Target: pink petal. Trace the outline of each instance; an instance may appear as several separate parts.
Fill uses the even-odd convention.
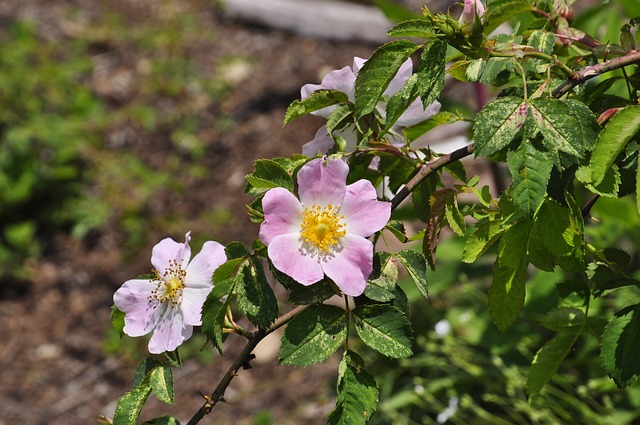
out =
[[[341,250],[334,252],[334,256],[322,262],[322,267],[327,276],[331,278],[345,295],[358,296],[364,292],[367,280],[373,269],[373,244],[368,240],[360,236],[346,234],[341,240],[343,246]]]
[[[325,155],[334,144],[334,140],[330,136],[327,131],[326,126],[321,126],[318,130],[315,135],[314,139],[307,143],[302,146],[302,154],[306,156],[312,157],[321,154]]]
[[[212,286],[212,276],[214,271],[222,264],[226,261],[226,255],[224,250],[224,246],[217,242],[213,241],[208,241],[204,243],[201,251],[196,255],[186,268],[185,286],[193,288],[206,288],[210,289]]]
[[[413,125],[426,120],[432,117],[440,111],[441,105],[438,101],[435,101],[429,105],[424,109],[420,98],[415,100],[399,118],[395,123],[397,126],[406,127]]]
[[[364,180],[360,180],[348,186],[347,187],[346,194],[339,213],[345,216],[346,230],[347,233],[367,237],[380,230],[386,225],[390,218],[391,212],[391,204],[388,202],[378,201],[376,191],[371,182]]]
[[[279,236],[273,239],[268,247],[268,255],[276,269],[286,274],[301,284],[307,286],[312,284],[322,279],[324,275],[320,264],[317,257],[306,254],[301,248],[300,238],[299,234],[288,234]]]
[[[259,239],[266,245],[269,246],[273,239],[281,235],[295,233],[299,233],[300,227],[302,220],[302,206],[296,197],[290,192],[283,188],[273,188],[268,191],[263,198],[262,204],[265,217],[264,221],[260,227]]]
[[[311,161],[304,165],[299,171],[297,177],[299,188],[299,194],[300,200],[303,206],[308,207],[315,205],[325,206],[331,204],[338,206],[342,203],[346,189],[346,180],[349,169],[347,164],[343,161],[338,159],[327,159],[319,158]]]
[[[118,309],[125,313],[125,322],[124,333],[132,337],[144,335],[153,330],[159,321],[161,316],[164,311],[164,306],[160,305],[155,300],[150,302],[149,298],[156,285],[148,280],[134,279],[125,282],[115,293],[113,299],[115,304]]]
[[[155,354],[159,354],[168,351],[173,351],[181,344],[193,334],[193,328],[189,325],[184,325],[182,313],[179,310],[172,307],[168,307],[163,315],[150,340],[148,346],[150,353]]]
[[[190,231],[185,235],[186,243],[179,243],[170,238],[165,238],[153,247],[151,262],[154,268],[161,274],[170,266],[170,262],[175,260],[185,268],[191,256],[191,250],[189,245],[190,237]]]
[[[354,57],[352,68],[354,73],[357,75],[364,64],[367,60],[367,59],[362,58],[358,57]]]
[[[212,288],[213,287],[205,288],[193,288],[187,287],[183,289],[182,300],[180,306],[184,320],[184,325],[190,325],[197,326],[201,325],[201,321],[202,307],[206,299]]]
[[[301,99],[305,99],[311,95],[314,91],[322,89],[342,91],[340,92],[347,94],[349,101],[354,101],[354,93],[355,75],[349,66],[329,72],[323,79],[321,85],[311,84],[306,84],[301,89]],[[335,105],[312,112],[312,114],[327,118],[331,112],[335,109]]]
[[[403,63],[394,77],[390,82],[387,88],[384,93],[386,96],[390,96],[399,91],[403,87],[407,80],[412,74],[413,68],[412,60],[409,58]]]

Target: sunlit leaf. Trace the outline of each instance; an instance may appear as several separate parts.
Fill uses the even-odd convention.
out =
[[[309,307],[300,313],[289,322],[282,338],[279,360],[279,364],[285,365],[306,366],[320,362],[332,355],[340,347],[346,336],[347,316],[345,311],[340,308],[328,305],[318,304]]]

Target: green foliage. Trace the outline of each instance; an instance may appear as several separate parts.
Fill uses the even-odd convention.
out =
[[[278,304],[272,289],[266,279],[263,268],[259,259],[254,258],[247,261],[241,265],[236,276],[236,286],[238,301],[238,305],[243,313],[257,326],[261,329],[267,329],[276,318],[278,313]]]
[[[364,369],[364,363],[361,357],[355,353],[346,350],[339,367],[336,407],[330,414],[327,421],[331,425],[352,425],[365,424],[376,409],[378,398],[378,388],[373,376]]]
[[[285,125],[294,119],[307,114],[336,104],[348,102],[347,94],[334,90],[316,90],[308,97],[304,99],[294,101],[288,108],[285,114],[284,123]]]
[[[356,79],[355,88],[355,97],[356,95],[355,107],[356,117],[360,118],[372,112],[375,106],[402,64],[416,51],[418,50],[419,46],[411,41],[399,40],[390,42],[377,49],[360,70]]]
[[[347,332],[347,316],[345,311],[337,307],[326,305],[312,305],[293,319],[288,325],[284,333],[280,351],[279,364],[285,365],[306,366],[323,361],[335,352],[345,340]]]
[[[477,115],[473,127],[475,146],[474,152],[478,156],[487,156],[492,154],[507,146],[521,130],[527,116],[527,105],[522,99],[511,97],[502,97],[490,103],[481,110]]]
[[[636,304],[625,308],[616,313],[614,317],[606,326],[602,339],[602,348],[601,357],[603,366],[609,375],[616,383],[621,388],[627,387],[640,376],[640,366],[637,360],[637,355],[640,345],[640,304]]]
[[[412,334],[410,322],[404,314],[394,306],[381,304],[375,305],[367,305],[358,306],[353,311],[356,329],[360,337],[365,344],[386,356],[393,358],[402,358],[410,356],[412,352],[411,346]]]
[[[525,286],[528,262],[527,252],[528,240],[532,225],[531,221],[526,218],[521,220],[507,228],[500,240],[496,262],[493,269],[493,282],[489,294],[489,307],[492,318],[499,329],[505,330],[515,322],[520,314],[524,305],[525,297]]]

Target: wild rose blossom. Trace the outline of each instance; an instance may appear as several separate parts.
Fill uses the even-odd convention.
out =
[[[367,60],[355,56],[352,68],[348,66],[330,72],[323,78],[321,84],[306,84],[301,89],[301,98],[304,99],[310,96],[314,91],[322,89],[337,90],[346,93],[349,101],[354,102],[355,88],[355,81],[359,71]],[[411,126],[427,119],[439,112],[441,105],[437,100],[424,109],[420,98],[417,98],[399,118],[392,130],[397,131],[403,127]],[[302,154],[309,156],[315,156],[318,152],[325,153],[333,146],[334,142],[327,130],[326,126],[322,126],[317,132],[313,140],[303,145]],[[388,98],[401,89],[411,75],[413,66],[411,59],[407,59],[402,65],[384,92],[384,96]],[[346,140],[348,150],[355,150],[357,143],[357,134],[354,125],[335,132]],[[327,118],[337,106],[333,105],[313,112],[312,114]],[[386,116],[386,101],[381,101],[376,105],[376,109],[381,116]],[[403,140],[389,133],[390,142],[396,144],[402,144]]]
[[[354,296],[362,295],[373,266],[373,243],[366,238],[384,227],[390,218],[391,208],[390,203],[377,200],[376,190],[368,180],[361,180],[346,186],[348,166],[343,160],[317,158],[304,165],[298,172],[299,200],[285,188],[275,188],[268,191],[263,198],[264,221],[260,228],[260,239],[268,248],[268,255],[275,267],[303,285],[310,285],[321,280],[325,274],[334,281],[344,294]]]
[[[201,325],[201,310],[207,296],[213,287],[211,277],[216,268],[226,261],[226,257],[223,246],[217,242],[207,240],[200,251],[189,263],[191,255],[190,232],[185,235],[186,243],[179,243],[168,237],[153,247],[151,260],[153,277],[149,279],[134,279],[126,281],[116,292],[113,297],[116,307],[125,313],[124,333],[132,337],[144,335],[154,331],[147,347],[151,353],[156,354],[174,350],[192,335],[194,326]]]
[[[475,20],[475,16],[482,17],[485,12],[485,8],[480,0],[465,0],[464,5],[464,9],[462,14],[459,20],[459,24],[461,27],[468,26],[473,26]]]

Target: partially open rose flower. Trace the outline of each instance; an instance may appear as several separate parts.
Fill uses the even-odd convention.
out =
[[[178,243],[168,237],[153,247],[151,262],[153,266],[153,277],[149,279],[134,279],[126,281],[116,292],[113,297],[116,307],[125,313],[124,333],[130,336],[141,336],[153,331],[148,347],[150,352],[154,354],[175,350],[183,342],[192,336],[194,326],[201,325],[201,309],[212,287],[212,275],[216,268],[226,261],[224,247],[217,242],[211,241],[205,242],[200,252],[190,262],[191,250],[189,245],[190,233],[186,233],[186,243]]]
[[[373,244],[367,238],[384,227],[390,218],[391,204],[377,200],[376,190],[368,180],[361,180],[346,186],[346,180],[349,169],[343,160],[318,158],[307,163],[298,172],[299,200],[285,188],[275,188],[268,191],[263,198],[264,221],[260,229],[260,239],[268,248],[269,257],[276,268],[303,285],[310,285],[320,280],[326,275],[333,280],[344,294],[354,296],[362,295],[373,266]]]
[[[485,8],[481,1],[482,0],[464,0],[464,9],[462,15],[460,16],[459,23],[460,26],[469,28],[474,25],[475,20],[475,16],[482,17],[485,12]]]
[[[367,60],[355,56],[352,67],[345,67],[329,72],[323,79],[320,85],[312,84],[306,84],[301,88],[301,99],[309,97],[314,91],[322,89],[333,90],[344,92],[350,101],[354,102],[355,81],[359,71]],[[429,118],[439,112],[441,106],[439,102],[435,101],[424,109],[420,98],[417,98],[399,118],[396,122],[393,130],[397,132],[402,128],[416,124]],[[325,126],[321,126],[313,140],[303,145],[302,154],[313,157],[319,153],[327,153],[334,143]],[[413,66],[411,59],[407,59],[401,66],[396,75],[390,82],[384,93],[384,98],[388,98],[401,89],[411,75]],[[357,144],[357,135],[356,130],[352,125],[337,131],[338,135],[342,136],[347,141],[347,151],[354,151]],[[327,119],[336,106],[330,106],[311,113]],[[386,116],[386,100],[381,100],[376,106],[376,110],[382,116]],[[402,140],[389,133],[390,143],[403,144]]]

